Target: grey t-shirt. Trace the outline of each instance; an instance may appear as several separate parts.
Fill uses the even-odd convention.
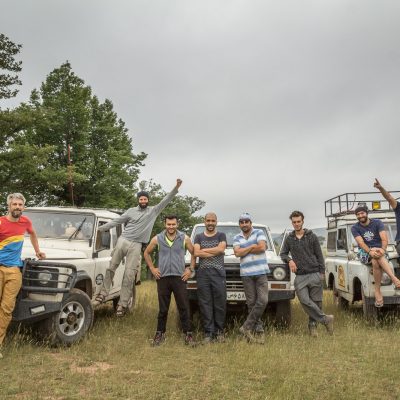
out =
[[[205,235],[204,233],[197,234],[194,241],[194,244],[199,244],[201,249],[217,247],[221,242],[225,242],[227,241],[225,233],[221,232],[217,232],[215,235],[210,237]],[[201,258],[200,256],[199,267],[200,269],[209,268],[215,268],[220,270],[224,270],[224,254],[219,255],[207,258]]]

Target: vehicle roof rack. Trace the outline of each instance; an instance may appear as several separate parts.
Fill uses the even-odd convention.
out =
[[[351,193],[345,193],[334,197],[325,201],[325,217],[329,219],[336,219],[350,214],[354,214],[355,209],[359,206],[362,205],[366,206],[370,212],[379,213],[392,211],[388,201],[384,199],[380,192],[353,192]],[[389,191],[396,200],[400,198],[400,191]]]

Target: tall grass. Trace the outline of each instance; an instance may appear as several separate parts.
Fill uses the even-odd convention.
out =
[[[189,348],[184,345],[182,336],[176,329],[176,309],[171,305],[166,344],[154,349],[150,345],[156,324],[157,308],[156,290],[154,282],[146,282],[139,287],[137,303],[134,313],[121,320],[115,318],[111,306],[106,305],[97,310],[94,327],[83,341],[69,348],[54,349],[38,344],[28,335],[18,332],[8,337],[3,360],[0,360],[0,399],[7,399],[261,399],[400,399],[400,390],[397,382],[400,357],[398,342],[400,323],[396,318],[383,322],[377,327],[364,322],[360,308],[354,307],[345,312],[336,310],[329,292],[325,292],[324,305],[326,312],[335,314],[335,333],[333,337],[327,335],[323,326],[318,329],[319,337],[313,338],[308,337],[306,316],[296,300],[293,304],[293,324],[287,331],[280,331],[268,326],[265,345],[249,344],[239,337],[234,321],[229,324],[230,329],[226,343]],[[197,332],[199,340],[202,333]]]

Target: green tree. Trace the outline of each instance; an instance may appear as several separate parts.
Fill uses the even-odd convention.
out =
[[[0,99],[7,99],[13,97],[18,93],[18,89],[13,89],[13,86],[22,84],[18,77],[17,73],[21,71],[22,61],[16,61],[15,56],[19,53],[22,46],[18,44],[14,44],[8,37],[0,33]]]
[[[70,64],[66,62],[49,74],[39,90],[33,90],[28,104],[22,104],[17,109],[0,113],[0,128],[4,128],[0,135],[0,166],[5,167],[0,181],[2,185],[1,193],[2,197],[14,187],[19,187],[33,203],[49,205],[69,205],[73,202],[76,206],[127,208],[132,204],[139,169],[146,157],[144,153],[134,155],[132,141],[124,124],[116,115],[111,101],[100,102],[83,80],[74,74]],[[28,185],[23,185],[22,175],[29,180]],[[70,149],[72,163],[69,167],[68,148]],[[73,181],[73,199],[70,192],[71,185]]]

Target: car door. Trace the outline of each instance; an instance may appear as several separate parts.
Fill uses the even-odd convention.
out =
[[[344,292],[349,292],[351,288],[350,281],[351,283],[351,279],[349,276],[349,266],[348,251],[349,253],[347,227],[339,227],[336,232],[336,255],[334,260],[335,268],[337,275],[337,282],[336,280],[337,289]]]
[[[111,256],[118,237],[118,227],[114,227],[109,231],[97,232],[95,239],[94,249],[95,271],[96,294],[98,292],[103,283],[105,277],[106,271],[110,264]],[[118,267],[113,278],[113,283],[110,290],[110,295],[120,291],[123,272],[123,268]],[[110,221],[105,219],[99,218],[98,223],[98,227]]]

